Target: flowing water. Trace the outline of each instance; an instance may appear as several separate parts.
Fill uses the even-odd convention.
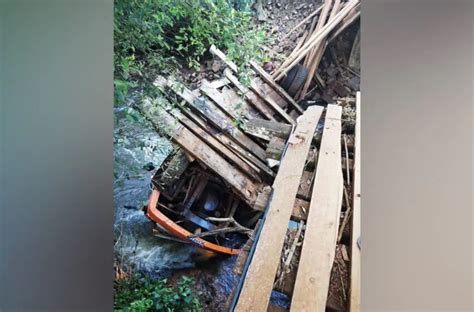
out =
[[[232,272],[236,257],[210,257],[197,248],[191,245],[159,238],[152,235],[155,225],[146,218],[142,210],[147,201],[150,190],[150,179],[153,173],[172,151],[173,147],[169,140],[158,135],[152,125],[135,110],[129,106],[115,108],[114,151],[114,193],[115,215],[114,229],[116,241],[114,247],[116,258],[123,264],[130,265],[135,270],[156,278],[179,276],[185,274],[195,277],[197,289],[201,298],[205,301],[206,311],[222,311],[228,296],[233,288],[239,280]]]

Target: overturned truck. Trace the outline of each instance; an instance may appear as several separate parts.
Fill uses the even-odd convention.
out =
[[[222,70],[223,78],[212,81],[203,80],[197,90],[190,90],[172,77],[158,77],[154,84],[166,96],[155,99],[145,99],[139,108],[160,132],[165,132],[177,146],[176,150],[155,173],[152,179],[152,193],[144,213],[157,224],[161,235],[171,235],[178,239],[189,242],[210,251],[233,255],[238,253],[252,233],[265,208],[278,165],[291,131],[303,110],[257,63],[251,63],[254,71],[249,86],[240,83],[237,77],[237,67],[220,51],[214,47],[210,51],[227,67]],[[240,235],[240,240],[231,238]]]

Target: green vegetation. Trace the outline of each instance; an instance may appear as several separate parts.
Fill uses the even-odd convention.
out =
[[[247,5],[243,10],[236,10],[228,0],[115,0],[114,43],[114,64],[115,68],[114,81],[116,103],[122,104],[131,88],[141,88],[145,90],[158,73],[169,73],[179,68],[184,67],[197,70],[212,43],[220,49],[227,51],[227,55],[239,66],[242,72],[241,77],[244,83],[246,82],[246,68],[248,60],[253,59],[260,60],[263,56],[260,44],[266,39],[263,31],[252,28],[251,15]]]
[[[125,278],[115,282],[114,312],[159,312],[163,311],[172,312],[198,312],[202,311],[199,301],[193,294],[190,287],[194,282],[192,278],[184,277],[179,281],[175,290],[167,286],[167,280],[156,281],[146,278],[138,276],[134,276],[129,278]]]

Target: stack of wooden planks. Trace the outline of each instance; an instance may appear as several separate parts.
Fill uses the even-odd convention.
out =
[[[316,74],[319,64],[329,42],[339,35],[347,27],[360,16],[360,0],[350,0],[346,2],[339,0],[324,0],[324,4],[294,28],[300,27],[312,18],[313,20],[309,28],[304,33],[299,42],[294,50],[277,70],[271,75],[277,82],[286,75],[296,64],[301,63],[307,69],[308,73],[304,84],[296,95],[297,99],[302,99],[306,96]],[[318,18],[316,13],[320,13]]]
[[[246,203],[257,217],[255,220],[258,225],[236,261],[241,265],[236,271],[243,275],[242,284],[235,291],[231,306],[234,311],[266,311],[272,308],[269,302],[272,291],[277,290],[291,297],[291,311],[324,311],[329,304],[328,292],[331,284],[333,264],[338,255],[346,249],[339,247],[340,234],[346,221],[341,222],[341,208],[352,209],[352,218],[348,221],[352,232],[350,250],[350,312],[359,312],[360,274],[360,121],[359,121],[360,96],[357,96],[357,125],[354,139],[346,145],[343,161],[341,144],[341,106],[329,104],[326,109],[321,106],[309,106],[305,111],[257,63],[251,62],[253,73],[247,86],[238,80],[238,67],[226,58],[226,55],[213,46],[210,52],[226,64],[222,78],[212,81],[203,80],[197,89],[190,90],[173,77],[158,77],[154,85],[161,90],[164,96],[156,99],[145,99],[139,108],[158,130],[165,133],[180,147],[189,162],[196,162],[208,172],[219,177],[235,196]],[[345,193],[344,175],[353,177],[352,204],[347,200],[343,202],[343,194]],[[339,13],[334,13],[334,19],[344,10],[354,9],[357,0],[350,0]],[[347,145],[354,156],[350,162]],[[323,124],[323,130],[316,133],[319,124]],[[292,222],[298,226],[289,226]],[[349,172],[354,167],[352,175]]]
[[[355,133],[353,169],[351,182],[344,183],[344,175],[347,171],[342,167],[341,124],[342,107],[329,104],[323,113],[323,107],[312,106],[299,118],[296,128],[292,133],[288,141],[288,146],[281,160],[280,168],[272,186],[273,190],[258,232],[255,235],[253,248],[249,249],[246,269],[242,269],[242,283],[235,292],[233,301],[230,305],[231,311],[289,311],[270,303],[271,291],[278,291],[290,297],[290,311],[325,311],[328,306],[334,310],[356,312],[360,310],[360,95],[358,92],[356,100],[357,119]],[[333,264],[338,262],[336,258],[345,259],[348,263],[349,294],[346,307],[331,306],[330,289],[333,279]],[[339,237],[345,226],[340,224],[343,193],[347,195],[346,184],[352,184],[353,203],[346,202],[346,211],[352,210],[350,247],[340,244]],[[322,137],[318,140],[317,155],[313,171],[308,168],[308,164],[315,155],[312,145],[315,130],[320,116],[325,116]],[[281,278],[281,270],[286,270],[287,275]],[[299,224],[295,227],[288,226],[293,222]],[[307,200],[301,199],[305,195]]]
[[[213,46],[210,51],[226,64],[222,78],[212,81],[202,80],[198,89],[190,90],[173,77],[158,77],[154,84],[166,96],[156,99],[148,99],[143,102],[140,108],[143,114],[161,131],[165,131],[168,136],[183,149],[190,159],[196,160],[204,167],[221,177],[234,192],[252,208],[261,212],[268,198],[268,190],[275,177],[275,172],[289,136],[296,122],[296,118],[304,111],[257,63],[252,61],[253,75],[249,86],[239,82],[237,66],[226,58],[225,54]]]

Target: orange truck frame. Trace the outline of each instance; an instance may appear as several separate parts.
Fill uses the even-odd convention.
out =
[[[160,195],[160,193],[157,189],[153,189],[150,195],[149,200],[145,214],[150,219],[155,222],[159,224],[164,228],[171,234],[183,240],[189,241],[198,247],[209,251],[219,253],[231,255],[236,255],[240,253],[241,249],[235,249],[222,246],[209,242],[198,237],[193,237],[193,233],[192,233],[180,226],[170,219],[156,208],[157,206]]]

